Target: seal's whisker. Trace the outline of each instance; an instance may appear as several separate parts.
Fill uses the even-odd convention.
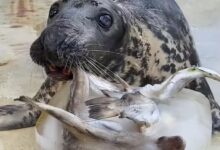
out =
[[[113,73],[113,78],[114,76],[117,80],[118,78],[119,83],[121,83],[125,89],[124,90],[126,91],[130,89],[130,88],[129,84],[125,81],[119,76],[103,65],[99,62],[95,60],[90,57],[90,59],[96,62],[96,64],[101,66],[111,73],[112,75]]]
[[[123,56],[127,56],[124,54],[115,52],[103,50],[100,49],[99,51],[98,49],[96,50],[92,49],[94,50],[88,50],[88,52],[95,52],[108,53],[119,55]]]
[[[90,59],[90,62],[88,59],[88,61],[91,65],[95,67],[94,69],[95,69],[99,72],[101,73],[99,74],[98,75],[102,74],[100,75],[103,76],[103,74],[108,76],[112,79],[111,80],[115,81],[116,80],[112,77],[115,77],[109,74],[108,73],[108,72],[99,66],[94,62],[93,63]]]
[[[81,64],[85,62],[83,62],[81,63],[78,57],[75,57],[75,60],[76,68],[78,68],[85,72],[86,72],[86,70],[83,64]],[[74,62],[72,60],[72,64],[70,68],[72,69],[72,66]]]
[[[105,77],[107,74],[114,82],[114,80],[111,76],[106,73],[106,71],[105,71],[101,68],[97,66],[99,65],[94,64],[94,63],[87,59],[88,64],[86,65],[91,68],[89,69],[96,74],[98,76],[102,75],[100,76]]]
[[[80,63],[78,58],[76,56],[75,61],[76,68],[80,68]]]
[[[78,64],[78,68],[82,69],[84,72],[84,70],[83,66],[78,57],[76,57]]]
[[[102,48],[106,47],[102,44],[96,44],[98,43],[94,44],[86,44],[86,46],[84,47],[88,48],[93,46],[104,47]]]
[[[86,58],[87,64],[86,64],[90,69],[90,70],[96,74],[96,75],[100,75],[100,73],[102,77],[102,74],[100,70],[93,64],[90,62],[92,61],[90,61],[87,59]]]
[[[72,68],[73,62],[74,61],[70,59],[69,63],[67,65],[69,73],[70,72]]]
[[[108,73],[109,70],[105,67],[101,66],[96,62],[98,61],[93,60],[90,56],[89,59],[90,57],[90,62],[94,62],[92,63],[94,64],[107,75],[114,81],[115,81],[114,77],[115,77],[114,73],[113,76]],[[111,70],[110,73],[112,73]]]
[[[70,57],[68,55],[67,60],[65,64],[64,68],[65,70],[68,66],[68,62],[69,64]]]
[[[102,77],[106,77],[107,74],[108,78],[109,76],[111,80],[114,81],[118,81],[113,77],[115,77],[113,74],[113,76],[108,73],[106,69],[105,71],[106,68],[103,69],[100,65],[96,64],[94,61],[90,60],[90,64],[91,63],[95,65],[97,70],[100,71],[102,71],[103,72],[105,76],[102,75]],[[90,57],[90,59],[91,59],[91,58]],[[99,75],[100,75],[100,74],[99,73]]]

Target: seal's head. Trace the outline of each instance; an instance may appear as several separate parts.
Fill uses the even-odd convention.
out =
[[[120,47],[125,36],[126,24],[123,15],[118,6],[116,6],[112,0],[59,0],[52,5],[49,14],[47,26],[38,39],[32,44],[30,53],[33,60],[36,63],[43,66],[48,74],[54,77],[62,79],[67,79],[71,78],[71,74],[68,68],[79,66],[88,71],[95,68],[98,72],[98,66],[93,66],[97,62],[101,63],[99,67],[106,66],[112,61],[108,60],[121,60],[121,56],[117,54],[117,49]]]
[[[116,74],[131,85],[142,86],[146,84],[152,84],[159,83],[177,71],[188,66],[199,64],[193,44],[188,25],[174,0],[164,2],[160,0],[138,0],[134,1],[130,0],[59,0],[52,5],[49,15],[48,24],[46,28],[38,39],[33,44],[31,48],[31,58],[37,63],[45,67],[47,73],[54,77],[67,79],[71,78],[71,74],[68,68],[72,69],[78,66],[89,72],[105,78],[111,81],[117,79]]]

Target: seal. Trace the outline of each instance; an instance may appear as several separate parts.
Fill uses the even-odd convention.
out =
[[[200,65],[188,24],[182,12],[174,0],[168,0],[164,1],[156,0],[138,0],[134,1],[130,0],[58,0],[50,8],[47,26],[39,37],[32,45],[30,50],[30,54],[34,62],[44,67],[48,76],[54,80],[68,80],[74,78],[70,69],[79,67],[88,72],[102,77],[108,80],[117,82],[122,78],[131,85],[139,86],[143,86],[147,84],[153,84],[160,83],[177,71],[192,66],[198,66]],[[220,117],[219,113],[220,108],[216,102],[208,85],[205,79],[203,78],[195,81],[189,85],[189,88],[203,93],[210,101],[213,119],[213,128],[220,131]]]
[[[179,70],[192,66],[199,66],[200,64],[194,45],[188,24],[182,12],[174,0],[168,0],[164,1],[156,0],[138,0],[136,1],[126,0],[59,0],[52,5],[49,14],[48,25],[37,40],[32,44],[30,54],[34,62],[44,67],[48,75],[54,78],[61,79],[70,79],[72,76],[68,68],[79,67],[87,71],[103,77],[109,80],[115,80],[119,77],[123,79],[131,85],[139,86],[143,86],[147,84],[153,84],[160,83],[172,74]],[[213,128],[220,129],[219,117],[219,112],[220,108],[216,102],[208,85],[205,79],[200,79],[189,85],[189,88],[201,92],[209,98],[212,110],[213,120]]]

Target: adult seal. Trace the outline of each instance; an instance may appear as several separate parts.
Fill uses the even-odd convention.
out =
[[[52,5],[49,14],[48,22],[47,26],[38,39],[31,46],[30,54],[34,62],[44,67],[48,76],[55,80],[67,80],[72,78],[72,74],[69,70],[76,67],[80,67],[88,72],[101,76],[112,81],[121,78],[128,82],[130,85],[141,86],[148,84],[152,84],[159,83],[163,81],[172,74],[179,70],[187,67],[200,65],[188,24],[182,12],[174,0],[88,0],[59,0]],[[199,79],[189,86],[189,88],[199,91],[206,95],[210,101],[213,119],[213,128],[220,130],[220,121],[219,108],[205,79]]]

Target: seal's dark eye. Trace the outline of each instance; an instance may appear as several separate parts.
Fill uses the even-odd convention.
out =
[[[105,28],[110,28],[111,27],[113,23],[113,19],[112,16],[111,16],[108,14],[103,14],[99,16],[98,19],[98,23],[101,27],[107,29]]]
[[[49,18],[53,18],[57,13],[58,15],[59,9],[59,5],[60,4],[56,3],[52,5],[49,12]]]

